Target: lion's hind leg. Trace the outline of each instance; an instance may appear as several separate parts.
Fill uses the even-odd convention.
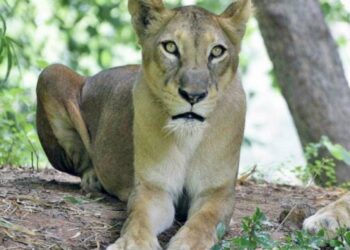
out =
[[[325,230],[326,237],[330,239],[336,235],[336,232],[339,227],[350,228],[350,191],[338,200],[321,209],[315,214],[305,220],[303,225],[304,229],[310,232],[314,233],[320,231],[321,229]]]
[[[99,180],[93,167],[91,167],[85,171],[81,177],[81,186],[84,191],[89,192],[93,192],[100,191],[103,189],[101,184]]]
[[[100,190],[101,186],[98,181],[93,167],[89,153],[90,142],[86,127],[81,115],[78,103],[78,99],[80,96],[81,89],[84,83],[84,78],[63,65],[52,65],[45,69],[40,76],[37,87],[37,97],[38,101],[37,108],[37,127],[39,138],[46,154],[52,166],[59,170],[82,178],[81,187],[88,191]]]

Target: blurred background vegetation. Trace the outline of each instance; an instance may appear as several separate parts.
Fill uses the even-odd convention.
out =
[[[137,44],[135,34],[130,24],[130,17],[127,10],[127,1],[107,0],[0,0],[0,165],[26,166],[35,168],[48,166],[47,161],[37,138],[35,128],[35,88],[38,75],[43,68],[49,64],[57,62],[65,64],[84,75],[92,75],[103,69],[118,65],[140,63],[140,49]],[[248,26],[241,57],[241,70],[249,99],[247,125],[244,148],[242,155],[242,172],[258,163],[260,177],[269,180],[299,183],[298,175],[294,171],[306,165],[298,137],[287,107],[281,95],[255,19],[252,19]],[[350,76],[350,2],[346,0],[320,0],[326,19],[337,42],[348,80]],[[213,1],[209,0],[166,0],[168,7],[191,4],[197,4],[219,14],[232,0]],[[284,173],[277,174],[282,168]],[[270,114],[274,114],[273,120]]]

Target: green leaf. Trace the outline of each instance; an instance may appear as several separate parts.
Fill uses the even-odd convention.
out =
[[[350,152],[345,150],[345,148],[342,152],[343,161],[348,165],[350,166]]]
[[[226,232],[226,227],[224,223],[219,223],[217,226],[216,231],[216,233],[218,240],[224,239],[223,238]]]
[[[65,202],[71,203],[76,205],[80,205],[86,203],[86,200],[76,197],[72,196],[64,196],[64,198],[63,198]]]
[[[211,249],[212,250],[222,250],[222,247],[218,244],[214,245]]]
[[[344,239],[348,246],[349,245],[350,247],[350,231],[347,231],[344,235]]]
[[[11,48],[8,41],[6,41],[5,44],[6,49],[7,53],[7,69],[5,77],[3,81],[4,82],[6,82],[9,77],[11,71],[12,65],[12,58],[13,60],[12,55]]]
[[[5,36],[7,27],[6,28],[6,24],[5,20],[1,14],[0,16],[0,20],[2,24],[2,28],[1,31],[2,29],[2,34],[0,35]]]
[[[328,139],[326,140],[324,140],[323,143],[331,155],[336,159],[344,162],[348,165],[350,166],[350,152],[345,149],[344,147],[339,144],[335,144],[331,143]]]
[[[36,62],[36,64],[39,69],[43,69],[47,67],[49,64],[48,62],[43,59],[38,59]]]

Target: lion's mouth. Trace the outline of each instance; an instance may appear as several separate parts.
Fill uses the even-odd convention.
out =
[[[192,120],[197,120],[201,122],[204,122],[205,120],[206,119],[202,116],[192,112],[188,112],[180,114],[179,114],[175,116],[172,117],[173,120],[181,119]]]

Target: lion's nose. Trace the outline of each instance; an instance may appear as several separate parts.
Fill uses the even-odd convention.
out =
[[[183,89],[179,88],[179,90],[178,91],[180,96],[192,105],[193,105],[201,101],[207,97],[208,93],[207,91],[200,93],[190,93]]]

